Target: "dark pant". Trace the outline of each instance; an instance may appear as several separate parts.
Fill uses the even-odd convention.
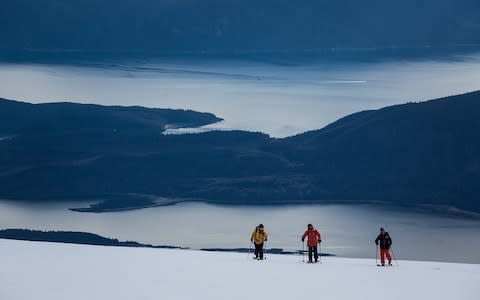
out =
[[[254,243],[255,247],[255,258],[258,258],[263,259],[263,243],[257,244],[258,243]]]
[[[314,257],[315,261],[318,261],[318,257],[317,246],[312,246],[314,247],[309,246],[308,249],[308,253],[309,261],[312,262],[312,254]]]

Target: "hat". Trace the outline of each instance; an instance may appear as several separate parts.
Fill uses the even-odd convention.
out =
[[[260,228],[264,228],[264,225],[263,224],[259,224],[258,228],[259,227]]]

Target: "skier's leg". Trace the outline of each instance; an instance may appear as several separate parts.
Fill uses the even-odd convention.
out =
[[[259,244],[259,256],[262,261],[264,256],[263,251],[263,243]]]
[[[381,265],[383,266],[385,263],[385,249],[381,248],[380,249],[380,255]]]
[[[312,262],[313,248],[314,247],[309,246],[308,249],[309,247],[308,254],[309,262]]]
[[[256,243],[254,243],[255,248],[254,255],[255,253],[255,258],[258,258],[259,252],[258,244]]]
[[[315,262],[318,262],[318,249],[316,245],[314,248],[313,246],[314,256]]]
[[[385,253],[388,260],[388,264],[391,265],[392,259],[391,255],[390,254],[390,249],[385,249]]]

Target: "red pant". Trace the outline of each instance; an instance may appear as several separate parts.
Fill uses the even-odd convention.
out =
[[[387,257],[389,265],[390,263],[391,265],[392,258],[390,254],[390,249],[384,249],[380,248],[380,254],[381,264],[384,265],[385,263],[385,256]]]

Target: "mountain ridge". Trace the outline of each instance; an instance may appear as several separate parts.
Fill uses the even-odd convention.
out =
[[[162,1],[146,0],[99,1],[89,0],[64,1],[48,0],[5,0],[0,15],[0,35],[3,41],[1,49],[16,54],[22,51],[65,52],[83,52],[108,51],[123,53],[148,51],[154,53],[189,53],[193,54],[210,53],[246,53],[311,51],[317,49],[341,50],[347,48],[383,48],[396,49],[408,47],[434,48],[461,45],[473,45],[478,51],[480,42],[479,2],[474,0],[430,0],[419,2],[414,0],[394,1],[373,0],[368,3],[354,0],[338,1],[319,0],[315,1],[307,0],[296,2],[281,0],[254,1],[250,0],[201,0]]]
[[[332,123],[321,129],[281,139],[275,139],[261,133],[234,131],[181,135],[162,135],[155,125],[152,130],[140,127],[129,130],[86,130],[45,132],[40,125],[37,132],[3,132],[0,121],[0,136],[14,136],[0,141],[0,198],[43,201],[50,200],[80,199],[104,201],[99,207],[118,209],[125,207],[145,206],[147,202],[158,197],[170,199],[187,199],[227,204],[260,204],[317,203],[339,201],[379,201],[400,204],[453,206],[463,210],[480,211],[480,188],[476,184],[480,178],[480,91],[416,103],[410,103],[352,114]],[[131,115],[120,117],[120,125],[126,128],[122,118],[129,124]],[[20,123],[13,112],[2,110]],[[107,117],[106,124],[112,124]]]

